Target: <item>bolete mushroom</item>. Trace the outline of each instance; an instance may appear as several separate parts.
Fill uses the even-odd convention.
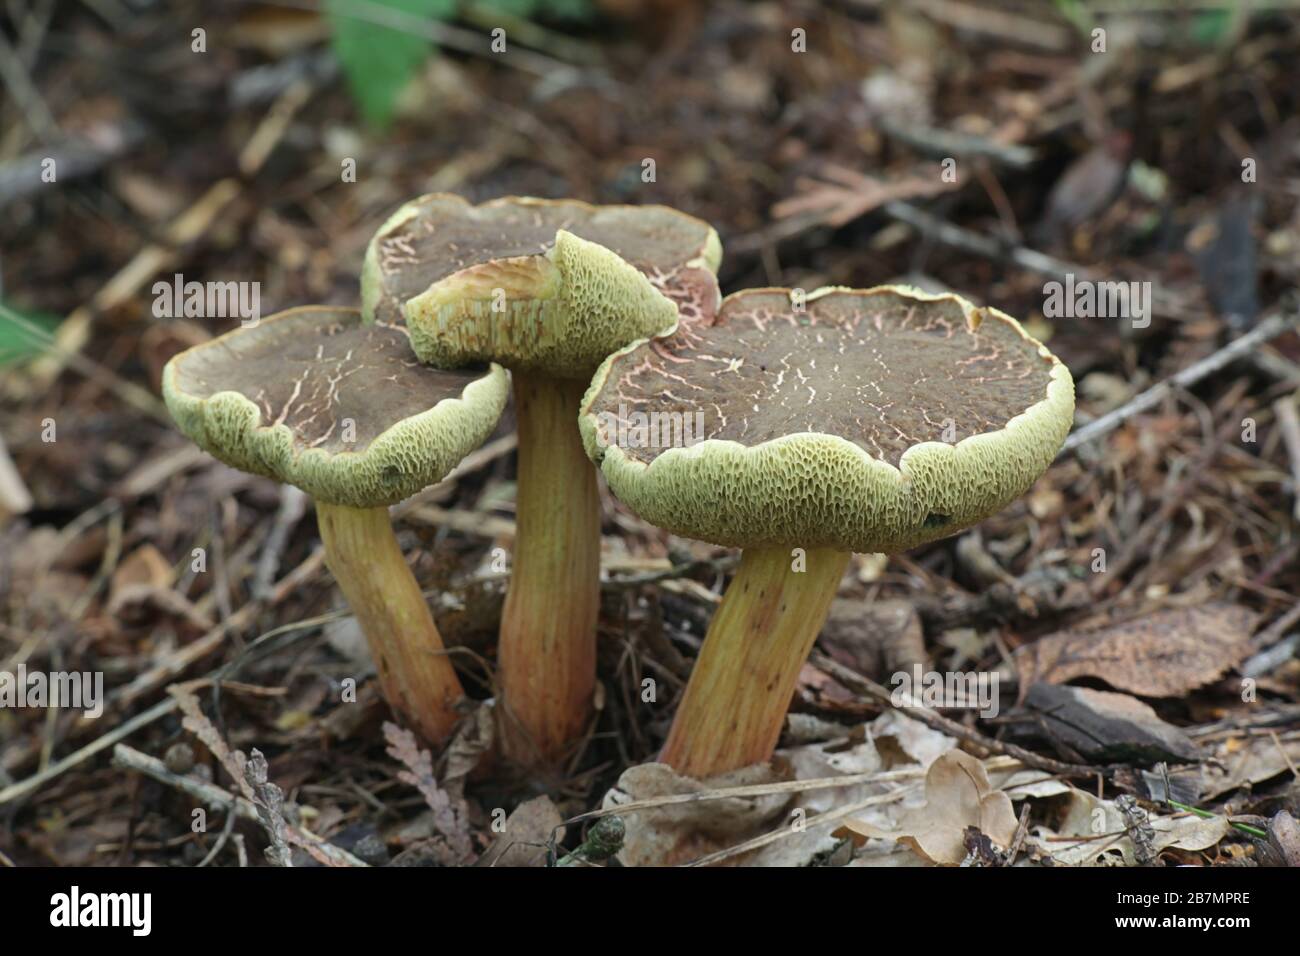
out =
[[[475,206],[456,196],[435,193],[407,203],[380,228],[367,250],[362,285],[363,312],[382,321],[406,319],[415,351],[426,363],[449,368],[476,361],[495,361],[511,369],[518,427],[517,531],[498,649],[498,683],[503,705],[500,738],[503,753],[520,763],[555,762],[587,726],[594,692],[599,583],[600,517],[595,472],[585,455],[575,424],[579,401],[598,363],[619,347],[670,328],[675,321],[705,321],[720,299],[714,276],[722,254],[716,232],[704,222],[662,206],[593,206],[583,202],[506,198]]]
[[[207,452],[235,468],[296,486],[313,497],[327,562],[368,640],[385,697],[394,710],[430,742],[443,742],[454,725],[463,692],[421,591],[399,548],[387,508],[443,478],[467,454],[481,444],[495,427],[508,398],[508,376],[500,365],[452,372],[430,368],[415,360],[404,328],[387,324],[363,324],[358,310],[308,306],[283,312],[194,347],[174,357],[163,370],[163,398],[181,430]]]
[[[1067,368],[1010,317],[950,295],[928,295],[903,286],[863,290],[824,288],[805,296],[771,288],[728,295],[713,321],[624,348],[604,361],[583,401],[580,423],[587,451],[600,465],[613,493],[644,519],[677,534],[744,549],[741,563],[711,623],[660,758],[681,772],[699,778],[767,760],[774,750],[800,669],[814,643],[852,552],[898,552],[972,526],[1022,495],[1053,461],[1072,423],[1073,383]],[[673,447],[661,422],[698,414],[702,433],[690,447]]]

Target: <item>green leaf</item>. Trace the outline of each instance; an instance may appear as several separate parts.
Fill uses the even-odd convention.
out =
[[[325,11],[331,27],[333,47],[346,75],[351,91],[367,121],[381,128],[391,120],[400,93],[432,51],[432,44],[426,37],[409,32],[410,18],[443,20],[456,14],[456,0],[326,0]],[[398,27],[386,25],[385,11],[377,8],[386,8],[393,12],[392,20]]]
[[[1216,45],[1230,37],[1234,19],[1233,12],[1229,9],[1213,9],[1203,11],[1196,16],[1191,25],[1190,32],[1193,40],[1200,44],[1208,46]]]
[[[48,314],[15,309],[0,300],[0,366],[13,365],[32,359],[44,351],[47,338],[58,325],[60,317]]]
[[[507,14],[527,19],[542,18],[577,20],[590,18],[594,11],[590,0],[480,0],[478,6],[488,10],[499,10]]]

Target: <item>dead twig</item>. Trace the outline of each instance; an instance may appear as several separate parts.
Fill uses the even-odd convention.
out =
[[[118,125],[108,125],[92,130],[89,135],[73,138],[65,137],[43,148],[20,155],[0,165],[0,209],[13,201],[35,193],[50,184],[42,178],[45,168],[43,160],[52,160],[58,183],[63,184],[94,173],[109,163],[131,152],[145,140],[145,129],[138,124],[126,122]]]
[[[1283,306],[1281,310],[1261,320],[1253,330],[1233,340],[1217,351],[1139,394],[1119,408],[1096,419],[1068,436],[1061,451],[1063,455],[1116,428],[1133,417],[1155,406],[1179,389],[1186,389],[1250,353],[1260,345],[1296,327],[1300,315],[1292,301]]]
[[[1287,449],[1291,471],[1294,480],[1293,515],[1300,522],[1300,415],[1297,411],[1297,402],[1300,392],[1279,399],[1272,404],[1284,444]]]
[[[925,707],[918,705],[900,707],[894,703],[893,695],[887,688],[841,664],[821,652],[815,652],[809,661],[849,689],[868,696],[889,707],[898,709],[905,714],[933,728],[991,752],[1013,757],[1027,766],[1065,777],[1085,777],[1108,776],[1114,771],[1110,768],[1070,764],[1041,756],[1016,745],[993,739]]]
[[[207,232],[218,216],[228,208],[242,191],[240,183],[233,179],[223,179],[212,185],[168,227],[161,242],[151,242],[138,251],[100,290],[89,302],[77,308],[59,325],[50,354],[32,363],[28,373],[35,389],[46,389],[87,343],[95,316],[124,304],[158,273],[180,261],[181,251]]]
[[[168,770],[163,762],[123,744],[119,744],[114,748],[113,765],[140,773],[186,794],[210,807],[221,807],[245,820],[260,824],[261,820],[257,807],[249,800],[232,794],[223,788],[194,778],[175,774]],[[369,865],[357,857],[316,835],[286,823],[284,833],[287,841],[299,846],[329,866],[365,867]]]
[[[42,140],[49,141],[59,137],[59,124],[33,83],[19,54],[10,44],[4,33],[0,33],[0,78],[21,110],[31,130]]]
[[[33,506],[33,499],[10,456],[2,435],[0,435],[0,526],[10,516],[26,513]]]
[[[787,825],[734,846],[703,856],[684,865],[690,867],[707,866],[763,847],[808,829],[839,821],[869,807],[896,802],[922,787],[922,783],[918,782],[885,794],[876,795],[806,818],[802,830]]]
[[[252,595],[264,600],[272,595],[274,578],[279,568],[281,557],[290,533],[306,513],[307,495],[292,485],[282,485],[279,506],[270,532],[264,545],[255,570],[252,587]]]

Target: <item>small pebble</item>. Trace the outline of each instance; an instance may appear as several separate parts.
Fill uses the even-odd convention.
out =
[[[170,746],[167,750],[164,757],[164,763],[167,769],[178,776],[187,774],[193,769],[195,761],[195,755],[190,745],[184,742],[179,742]]]

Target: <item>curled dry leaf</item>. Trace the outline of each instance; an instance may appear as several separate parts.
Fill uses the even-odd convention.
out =
[[[1300,867],[1300,823],[1285,810],[1281,810],[1270,819],[1268,827],[1267,849],[1261,853],[1261,862],[1265,865]]]
[[[468,713],[458,724],[452,739],[446,747],[443,778],[445,790],[458,797],[463,794],[465,781],[473,771],[477,769],[491,751],[495,734],[494,708],[491,700],[470,704]]]
[[[624,846],[617,859],[625,866],[674,866],[739,843],[771,826],[793,796],[788,792],[753,797],[730,797],[722,799],[675,804],[622,814],[625,824]],[[604,798],[602,809],[673,795],[700,793],[716,789],[776,782],[780,776],[767,765],[755,765],[702,781],[682,775],[665,764],[651,763],[629,768]]]
[[[1241,787],[1261,783],[1281,774],[1291,772],[1293,768],[1300,765],[1300,740],[1282,738],[1271,734],[1249,736],[1242,734],[1216,742],[1207,762],[1201,767],[1201,799],[1207,800]]]
[[[1037,843],[1059,864],[1076,866],[1111,865],[1138,865],[1137,855],[1124,814],[1114,801],[1104,800],[1084,791],[1071,788],[1060,823],[1055,830],[1041,827],[1035,829]],[[1218,816],[1207,819],[1190,814],[1179,814],[1170,816],[1148,815],[1147,824],[1153,832],[1151,846],[1156,853],[1169,847],[1192,851],[1207,849],[1216,844],[1228,833],[1230,826],[1226,817]]]
[[[678,865],[788,827],[778,839],[725,861],[729,865],[790,867],[823,864],[843,840],[833,835],[839,819],[817,824],[815,817],[870,799],[873,805],[859,809],[856,819],[890,833],[897,830],[907,792],[920,789],[911,782],[866,780],[802,791],[792,781],[771,794],[676,803],[621,814],[625,822],[624,845],[617,858],[625,865]],[[629,803],[683,794],[696,794],[750,784],[781,784],[791,775],[794,781],[876,774],[894,768],[919,770],[953,748],[954,740],[901,713],[891,710],[856,728],[838,728],[837,739],[786,747],[778,751],[772,767],[753,766],[704,781],[682,776],[664,764],[648,764],[628,769],[604,799],[603,808],[626,807]],[[903,860],[891,847],[871,849],[858,856],[859,865],[910,865],[916,857],[902,849]]]
[[[1140,619],[1094,630],[1057,632],[1016,650],[1015,660],[1022,690],[1038,682],[1063,683],[1077,677],[1097,677],[1115,688],[1148,697],[1175,697],[1211,682],[1242,661],[1250,651],[1249,639],[1258,617],[1252,610],[1233,604],[1211,603],[1196,607],[1168,609]]]
[[[1071,788],[1069,784],[1056,775],[1043,770],[1022,767],[1017,765],[1009,769],[988,769],[991,784],[1009,795],[1013,801],[1029,798],[1044,798],[1068,792]]]
[[[897,710],[887,710],[866,726],[882,758],[884,769],[891,769],[915,763],[927,766],[957,745],[955,739]]]
[[[903,600],[881,600],[865,602],[859,600],[837,599],[833,602],[818,642],[831,657],[873,679],[886,680],[893,672],[910,672],[916,664],[924,670],[929,668],[920,619],[911,603]]]
[[[542,795],[519,804],[507,817],[502,831],[474,865],[480,867],[541,867],[547,864],[548,843],[556,834],[563,821],[559,811],[549,797]]]
[[[993,789],[983,764],[977,759],[955,748],[935,760],[927,773],[925,789],[926,803],[903,814],[897,832],[886,831],[858,818],[851,818],[836,832],[836,836],[847,836],[860,845],[868,838],[888,838],[905,844],[925,860],[939,864],[958,865],[966,858],[965,832],[968,827],[975,827],[1000,847],[1007,848],[1014,839],[1017,823],[1010,799],[1004,792]]]

